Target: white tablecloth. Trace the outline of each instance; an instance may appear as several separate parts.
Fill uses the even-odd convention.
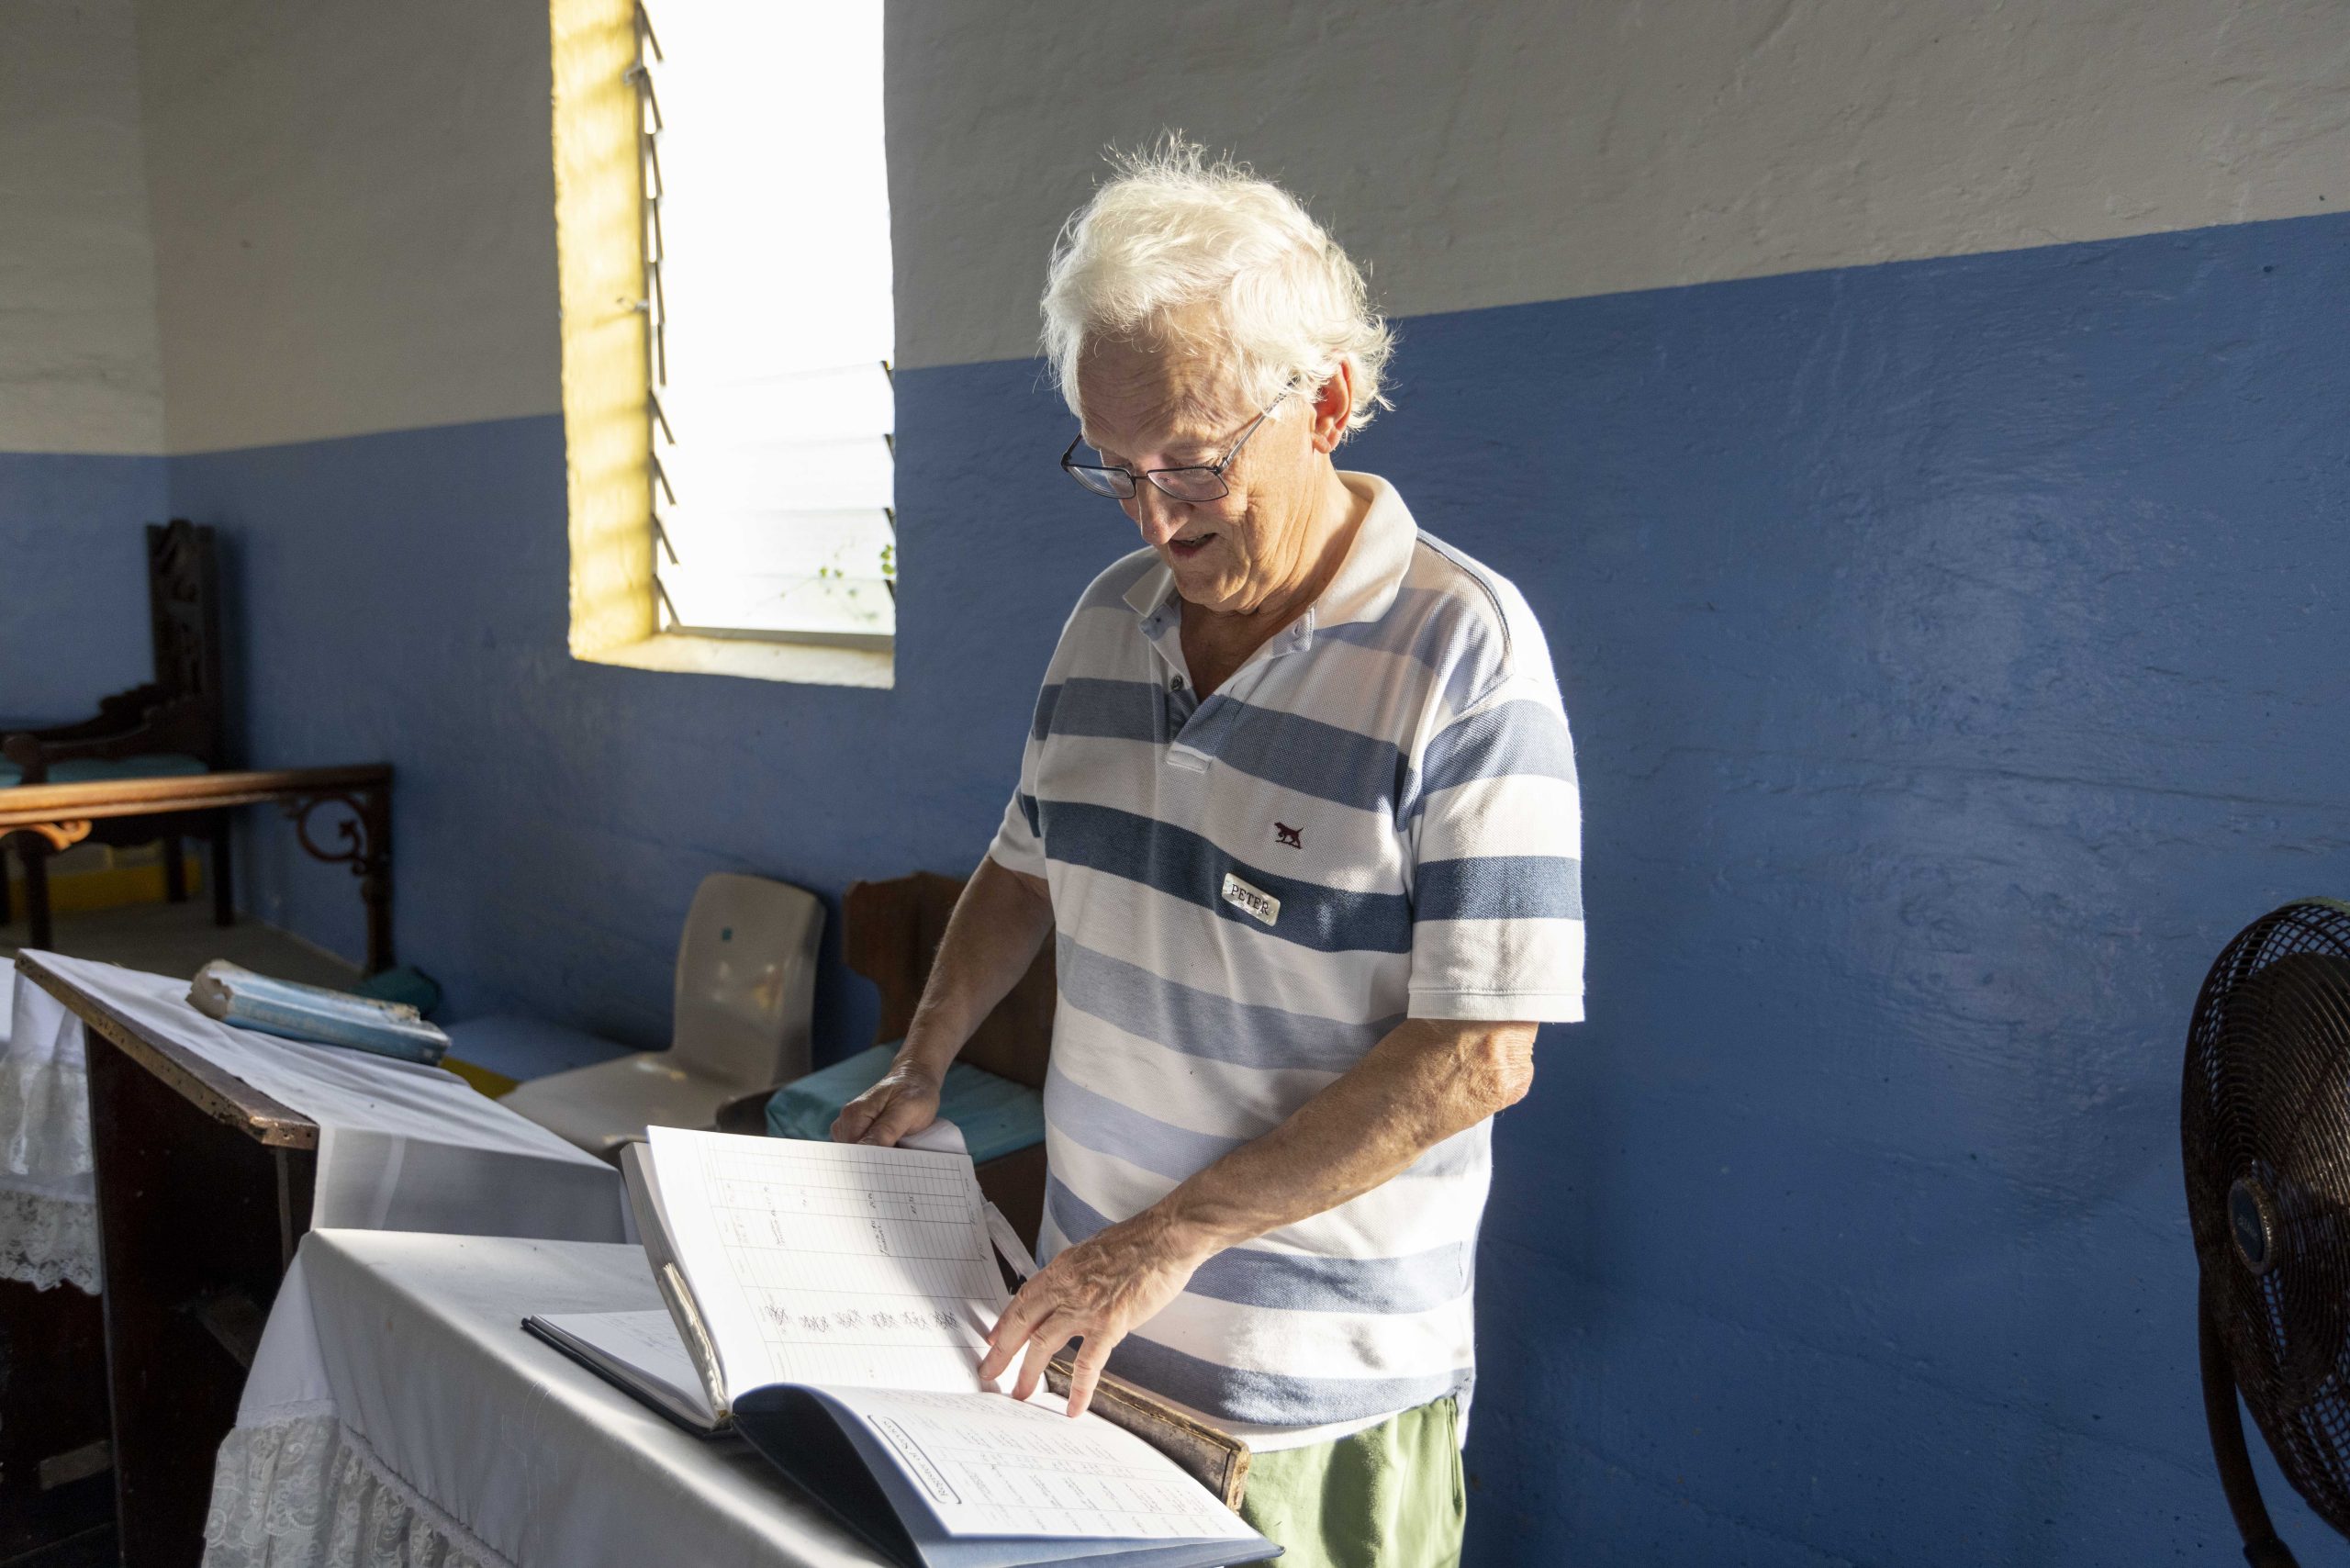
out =
[[[32,984],[19,985],[14,967],[0,964],[0,1277],[28,1282],[44,1290],[67,1282],[93,1295],[98,1292],[97,1246],[82,1030],[62,1004]]]
[[[352,1050],[308,1045],[229,1026],[203,1015],[186,1002],[187,981],[44,953],[42,960],[141,1025],[314,1121],[320,1130],[311,1226],[620,1241],[625,1237],[624,1195],[613,1169],[477,1092],[446,1071]],[[45,1286],[65,1279],[95,1293],[97,1276],[83,1023],[39,986],[19,979],[0,1072],[0,1275]]]
[[[796,1494],[745,1444],[689,1435],[520,1330],[520,1319],[534,1312],[646,1310],[661,1305],[639,1248],[328,1229],[308,1235],[278,1296],[232,1432],[220,1449],[207,1529],[206,1568],[333,1563],[372,1568],[588,1568],[667,1564],[872,1568],[881,1561]]]

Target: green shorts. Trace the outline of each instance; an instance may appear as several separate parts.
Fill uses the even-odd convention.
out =
[[[1465,1491],[1460,1448],[1460,1415],[1457,1401],[1449,1395],[1337,1441],[1253,1455],[1241,1514],[1251,1526],[1285,1549],[1279,1568],[1454,1568],[1460,1559],[1465,1518]]]

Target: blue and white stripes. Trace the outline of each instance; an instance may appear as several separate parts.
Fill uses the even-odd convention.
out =
[[[1509,583],[1422,535],[1384,481],[1351,473],[1346,482],[1371,503],[1344,567],[1319,602],[1203,702],[1191,691],[1170,577],[1148,551],[1122,560],[1095,581],[1070,618],[1041,692],[1017,790],[991,853],[1002,865],[1049,879],[1057,927],[1059,1000],[1046,1102],[1051,1175],[1043,1248],[1048,1255],[1155,1203],[1187,1176],[1281,1123],[1406,1017],[1552,1021],[1582,1016],[1580,809],[1570,738],[1540,629]],[[1489,1128],[1481,1125],[1439,1146],[1378,1190],[1217,1256],[1113,1358],[1113,1370],[1236,1425],[1278,1425],[1300,1441],[1466,1388],[1472,1375],[1472,1249],[1490,1179]]]

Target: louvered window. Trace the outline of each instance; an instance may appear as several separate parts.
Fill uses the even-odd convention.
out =
[[[651,0],[639,11],[637,83],[642,118],[655,583],[662,631],[887,648],[894,631],[895,554],[891,265],[883,135],[881,0],[829,0],[822,5]]]

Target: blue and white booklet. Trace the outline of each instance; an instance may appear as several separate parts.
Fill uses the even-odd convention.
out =
[[[435,1066],[448,1049],[448,1036],[435,1025],[422,1020],[416,1007],[263,976],[222,959],[204,965],[194,978],[187,1000],[206,1016],[238,1026],[306,1042],[337,1046]]]
[[[632,1207],[671,1320],[674,1344],[651,1313],[542,1316],[525,1327],[675,1419],[701,1430],[733,1429],[852,1530],[903,1568],[993,1568],[1064,1563],[1102,1568],[1204,1568],[1269,1560],[1281,1551],[1168,1452],[1093,1411],[1072,1421],[1058,1397],[1019,1403],[977,1377],[987,1329],[1009,1301],[968,1155],[742,1137],[657,1127],[622,1158]],[[1245,1475],[1246,1448],[1192,1425],[1188,1437],[1220,1439]]]

